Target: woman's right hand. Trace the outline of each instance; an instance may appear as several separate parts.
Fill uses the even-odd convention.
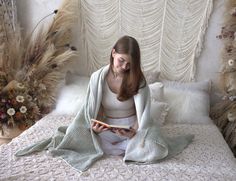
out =
[[[93,122],[91,126],[93,131],[98,134],[109,129],[110,128],[108,128],[105,126],[95,122]]]

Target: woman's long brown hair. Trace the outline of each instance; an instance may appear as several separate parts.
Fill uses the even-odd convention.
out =
[[[131,59],[130,64],[130,69],[125,72],[118,96],[118,100],[123,101],[127,100],[133,96],[138,93],[138,90],[146,85],[146,81],[143,73],[141,69],[141,60],[139,44],[135,38],[128,36],[122,36],[116,43],[113,48],[117,53],[130,55]],[[113,67],[113,57],[111,52],[110,59],[110,69],[113,73],[112,65]]]

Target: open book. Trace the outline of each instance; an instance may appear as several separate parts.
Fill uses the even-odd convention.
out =
[[[92,122],[95,122],[105,126],[105,127],[110,128],[116,128],[130,130],[131,128],[131,126],[125,125],[114,125],[108,124],[104,122],[94,119],[91,119]]]

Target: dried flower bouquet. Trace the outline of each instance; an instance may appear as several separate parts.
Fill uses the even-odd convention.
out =
[[[4,41],[0,42],[0,130],[3,130],[3,126],[12,127],[17,126],[21,129],[24,129],[34,124],[39,118],[48,113],[54,108],[59,89],[65,77],[66,72],[65,65],[71,62],[71,58],[77,55],[76,49],[70,45],[71,37],[70,31],[77,19],[77,13],[78,9],[76,0],[63,0],[60,8],[52,13],[54,16],[47,28],[43,27],[37,27],[37,31],[33,30],[31,34],[25,37],[22,36],[20,25],[16,25],[13,30],[9,31],[7,27],[3,24],[7,22],[0,21],[0,33],[2,36]]]

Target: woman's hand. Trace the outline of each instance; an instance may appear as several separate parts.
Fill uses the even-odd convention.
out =
[[[129,138],[130,139],[136,134],[136,130],[132,128],[128,130],[124,129],[117,128],[113,128],[112,131],[118,135],[120,136],[124,136]]]
[[[100,132],[105,131],[109,129],[110,128],[108,128],[105,126],[95,122],[93,122],[91,126],[93,131],[98,134],[98,133],[102,133]]]

